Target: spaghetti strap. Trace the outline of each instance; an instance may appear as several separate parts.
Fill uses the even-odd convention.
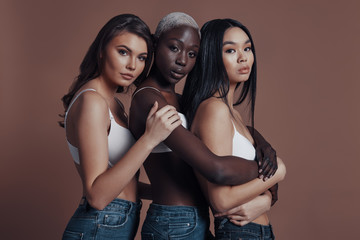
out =
[[[134,94],[132,96],[133,99],[135,95],[142,90],[147,89],[152,89],[160,93],[160,90],[156,89],[158,88],[147,86],[148,87],[143,87],[134,92]]]
[[[65,114],[64,123],[65,129],[66,127],[67,113],[68,113],[73,104],[82,93],[89,91],[93,91],[97,92],[96,91],[95,89],[88,88],[90,89],[85,89],[79,92],[74,98],[71,102]]]

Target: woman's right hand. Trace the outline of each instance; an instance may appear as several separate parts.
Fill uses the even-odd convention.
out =
[[[144,135],[148,135],[154,147],[167,138],[175,128],[179,126],[182,122],[178,113],[174,107],[170,105],[167,105],[162,108],[158,110],[158,103],[156,100],[148,115],[146,125],[146,129]]]

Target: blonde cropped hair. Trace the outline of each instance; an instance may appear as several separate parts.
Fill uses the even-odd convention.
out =
[[[199,27],[195,20],[190,16],[187,14],[180,12],[172,12],[161,19],[156,29],[154,36],[158,39],[162,33],[163,33],[171,29],[181,26],[188,26],[192,27],[198,31],[200,37],[200,32]]]

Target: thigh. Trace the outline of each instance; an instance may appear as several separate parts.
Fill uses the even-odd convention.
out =
[[[85,211],[81,208],[78,208],[74,214],[69,221],[63,234],[62,240],[71,240],[82,239],[80,240],[90,239],[94,237],[96,233],[97,218],[97,214],[95,213],[90,213]]]

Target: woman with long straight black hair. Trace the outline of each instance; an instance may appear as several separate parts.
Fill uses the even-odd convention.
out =
[[[197,61],[187,80],[183,93],[183,110],[186,115],[192,132],[199,137],[212,152],[220,156],[232,155],[246,159],[251,162],[256,160],[255,138],[260,134],[253,128],[256,87],[256,60],[254,43],[248,29],[236,20],[228,19],[218,19],[207,22],[200,31],[202,37]],[[212,183],[205,178],[200,172],[196,171],[197,178],[215,216],[215,239],[273,239],[273,232],[266,212],[270,209],[271,201],[265,209],[263,203],[250,217],[242,216],[241,211],[231,216],[232,209],[246,204],[250,201],[252,205],[257,206],[257,202],[264,198],[271,199],[271,193],[268,189],[278,187],[275,185],[285,177],[286,169],[281,159],[277,158],[278,168],[274,174],[262,180],[258,179],[239,185],[221,185]],[[250,108],[252,126],[246,126],[244,117],[234,106],[244,103],[247,99],[250,103]],[[241,90],[238,99],[234,101],[237,89]]]

